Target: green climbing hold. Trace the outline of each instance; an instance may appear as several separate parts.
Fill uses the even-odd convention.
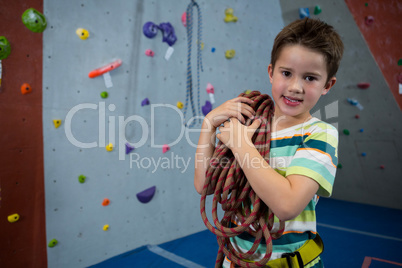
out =
[[[27,28],[33,32],[39,33],[43,32],[46,28],[47,24],[45,16],[40,12],[33,8],[28,8],[22,15],[22,21]]]
[[[52,247],[51,248],[57,245],[58,241],[55,239],[53,239],[49,242],[48,247]]]
[[[104,97],[104,99],[108,97],[108,92],[104,91],[105,92],[101,92],[101,94],[100,94],[103,99]]]
[[[314,11],[314,15],[317,15],[321,13],[322,11],[320,7],[321,6],[316,5]]]
[[[2,36],[0,36],[0,60],[6,59],[9,55],[11,52],[11,47],[9,42],[6,37]]]
[[[367,1],[365,4],[366,8],[368,5]]]
[[[399,59],[398,62],[398,66],[401,66],[402,64],[402,59]]]
[[[86,179],[86,176],[82,175],[81,174],[78,178],[78,179],[80,183],[84,183]]]
[[[342,164],[339,163],[337,166],[338,169],[342,169]]]
[[[344,129],[343,132],[345,135],[349,135],[350,133],[350,131],[348,129]]]

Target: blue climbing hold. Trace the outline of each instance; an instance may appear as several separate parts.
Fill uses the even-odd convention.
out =
[[[138,199],[141,203],[148,203],[153,197],[155,193],[156,187],[157,186],[153,186],[141,192],[136,195]]]
[[[299,15],[300,19],[306,18],[304,17],[310,18],[310,15],[309,8],[299,8]]]
[[[159,29],[162,31],[163,35],[163,42],[169,43],[168,44],[169,46],[173,46],[177,39],[173,26],[168,22],[166,23],[162,23],[159,25]]]
[[[126,147],[126,151],[125,149],[126,154],[128,154],[135,149],[134,148],[133,146],[132,146],[128,143],[126,143],[125,145]]]
[[[212,106],[211,102],[207,100],[204,106],[202,106],[202,112],[204,115],[205,116],[212,110]]]
[[[211,51],[213,54],[216,50],[214,46],[211,50]]]
[[[149,99],[147,98],[146,98],[141,102],[141,106],[149,105],[150,103]]]
[[[155,37],[157,34],[158,30],[158,26],[152,22],[146,22],[143,26],[143,32],[146,37],[151,38]]]

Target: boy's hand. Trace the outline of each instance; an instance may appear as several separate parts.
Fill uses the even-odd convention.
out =
[[[216,128],[226,121],[230,118],[237,118],[240,122],[245,123],[245,119],[243,115],[244,115],[252,119],[256,113],[250,105],[254,102],[250,99],[245,97],[238,97],[227,101],[221,105],[214,109],[206,115],[205,119],[206,119]]]
[[[231,118],[230,121],[226,121],[223,126],[218,129],[222,133],[217,134],[217,138],[233,151],[237,149],[246,145],[253,146],[252,142],[252,138],[255,132],[261,124],[261,120],[257,118],[250,126],[246,126],[242,124],[239,120],[235,118]]]

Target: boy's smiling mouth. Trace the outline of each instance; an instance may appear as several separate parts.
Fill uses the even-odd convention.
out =
[[[301,104],[303,100],[296,98],[285,96],[283,96],[283,99],[285,103],[286,104],[291,106],[295,106]]]

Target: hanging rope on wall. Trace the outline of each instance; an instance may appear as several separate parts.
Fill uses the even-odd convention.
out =
[[[190,101],[193,117],[201,116],[200,93],[200,68],[203,72],[201,52],[202,28],[202,21],[200,9],[198,5],[195,0],[191,0],[191,2],[188,6],[186,11],[188,47],[187,68],[186,98],[184,110],[184,124],[187,128],[186,115],[188,107],[188,103],[190,99]],[[198,21],[197,40],[196,45],[197,43],[197,99],[198,107],[195,107],[194,101],[193,84],[192,76],[191,57],[192,38],[193,16],[193,9],[194,5],[197,9]],[[195,120],[195,118],[192,118],[189,127],[193,127],[197,121],[201,123],[201,119]]]
[[[270,233],[274,223],[274,215],[271,210],[267,207],[255,193],[251,187],[240,166],[231,150],[220,141],[216,147],[208,167],[206,174],[206,178],[201,196],[201,215],[204,223],[209,230],[217,236],[219,247],[215,267],[222,267],[222,263],[225,255],[234,263],[242,267],[262,267],[268,262],[272,254],[272,239],[276,239],[280,237],[284,230],[284,222],[280,221],[279,230],[275,233]],[[251,99],[255,102],[250,106],[256,111],[256,118],[262,119],[261,125],[254,135],[252,141],[263,158],[269,163],[270,140],[271,136],[270,129],[271,121],[274,111],[274,103],[270,97],[257,91],[254,91],[248,94],[242,93],[240,95]],[[238,252],[232,245],[229,238],[236,236],[244,232],[248,232],[255,237],[253,245],[249,251],[245,253]],[[249,259],[255,252],[262,239],[265,239],[266,246],[266,250],[265,254],[261,260],[256,262],[247,262],[243,259]],[[206,195],[214,193],[212,208],[212,214],[214,226],[210,223],[206,215],[205,209]],[[223,218],[219,221],[217,213],[217,205],[219,201],[224,212]],[[236,227],[231,226],[231,221],[237,215],[238,222]],[[248,126],[253,122],[247,118],[246,125]]]

